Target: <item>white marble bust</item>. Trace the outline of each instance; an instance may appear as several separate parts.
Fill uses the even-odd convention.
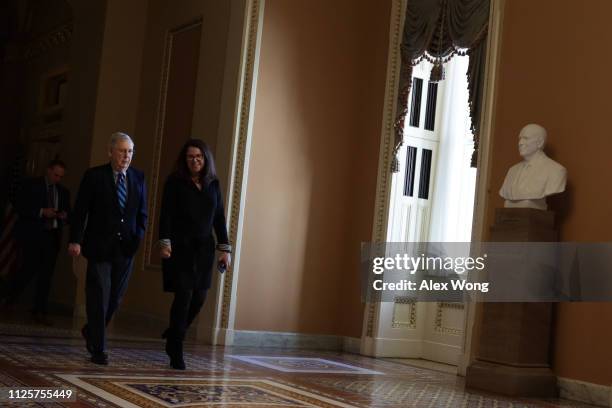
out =
[[[543,210],[547,210],[546,197],[565,191],[567,172],[563,166],[551,159],[542,151],[546,141],[547,133],[542,126],[535,124],[529,124],[522,129],[519,135],[519,153],[523,157],[523,161],[512,166],[508,171],[499,193],[505,200],[504,207],[533,208]]]

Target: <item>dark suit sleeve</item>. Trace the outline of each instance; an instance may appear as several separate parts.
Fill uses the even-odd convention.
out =
[[[90,170],[87,170],[82,179],[78,190],[74,208],[70,220],[70,243],[76,243],[81,244],[83,236],[86,220],[94,193],[95,182],[93,174]]]
[[[140,175],[142,190],[142,194],[138,211],[137,216],[137,222],[136,226],[137,230],[136,232],[139,239],[143,238],[147,225],[148,214],[147,201],[147,191],[146,184],[144,179],[144,175],[142,172]]]
[[[65,222],[68,224],[71,216],[71,204],[70,191],[66,188],[62,186],[61,188],[62,190],[62,194],[63,196],[61,200],[61,204],[59,210],[62,211],[66,212],[66,213],[68,217]]]
[[[27,180],[21,185],[15,200],[15,209],[19,216],[24,219],[40,219],[41,204],[41,200],[36,198],[36,183],[32,180]]]
[[[159,225],[159,239],[171,239],[173,228],[173,219],[176,212],[177,189],[176,182],[172,177],[168,177],[165,183],[163,192],[160,215]]]
[[[215,181],[216,207],[213,222],[213,224],[218,243],[219,244],[228,244],[229,242],[227,230],[226,225],[226,220],[224,211],[223,198],[220,188],[219,183]]]

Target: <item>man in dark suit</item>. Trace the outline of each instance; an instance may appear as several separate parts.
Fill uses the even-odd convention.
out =
[[[82,334],[86,341],[86,346],[91,355],[91,361],[97,364],[108,364],[105,329],[118,307],[127,288],[133,265],[133,259],[145,231],[147,219],[146,189],[143,172],[130,167],[134,146],[130,137],[123,133],[114,133],[111,137],[109,149],[110,164],[89,168],[83,176],[77,196],[71,221],[71,233],[68,251],[74,257],[82,253],[88,260],[86,283],[86,307],[88,323],[82,328]]]
[[[23,253],[24,264],[22,270],[10,280],[6,287],[3,296],[5,303],[14,303],[35,275],[37,280],[34,304],[32,311],[34,321],[47,325],[52,325],[47,318],[47,306],[51,283],[60,246],[62,229],[70,211],[70,195],[68,190],[59,183],[65,174],[65,164],[59,160],[52,160],[47,167],[45,176],[28,179],[23,182],[15,201],[15,209],[18,215],[18,219],[15,229],[15,237]]]

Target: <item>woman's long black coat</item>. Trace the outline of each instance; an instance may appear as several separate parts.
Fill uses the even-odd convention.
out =
[[[164,187],[160,217],[160,239],[170,239],[172,251],[171,257],[162,261],[163,273],[163,291],[172,292],[179,290],[209,289],[211,284],[212,268],[215,257],[215,242],[212,232],[214,228],[218,242],[222,244],[228,243],[223,204],[223,199],[221,194],[218,180],[213,180],[200,191],[192,181],[181,177],[176,174],[172,174],[168,178]]]

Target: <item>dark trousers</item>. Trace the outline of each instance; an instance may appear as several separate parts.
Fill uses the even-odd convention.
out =
[[[175,292],[174,298],[170,312],[170,331],[175,338],[182,341],[184,338],[187,330],[199,312],[205,302],[207,290],[180,290]]]
[[[47,310],[48,299],[60,244],[60,235],[58,229],[44,231],[27,242],[22,242],[24,264],[22,270],[12,278],[8,285],[7,292],[7,297],[11,303],[16,301],[20,295],[35,276],[37,277],[35,296],[32,312],[36,313],[45,314]]]
[[[132,271],[133,261],[133,257],[126,258],[119,255],[115,260],[108,262],[103,262],[89,261],[87,266],[86,291],[87,330],[90,343],[95,353],[103,352],[106,348],[106,327],[112,318],[120,303],[127,289],[130,276]]]

